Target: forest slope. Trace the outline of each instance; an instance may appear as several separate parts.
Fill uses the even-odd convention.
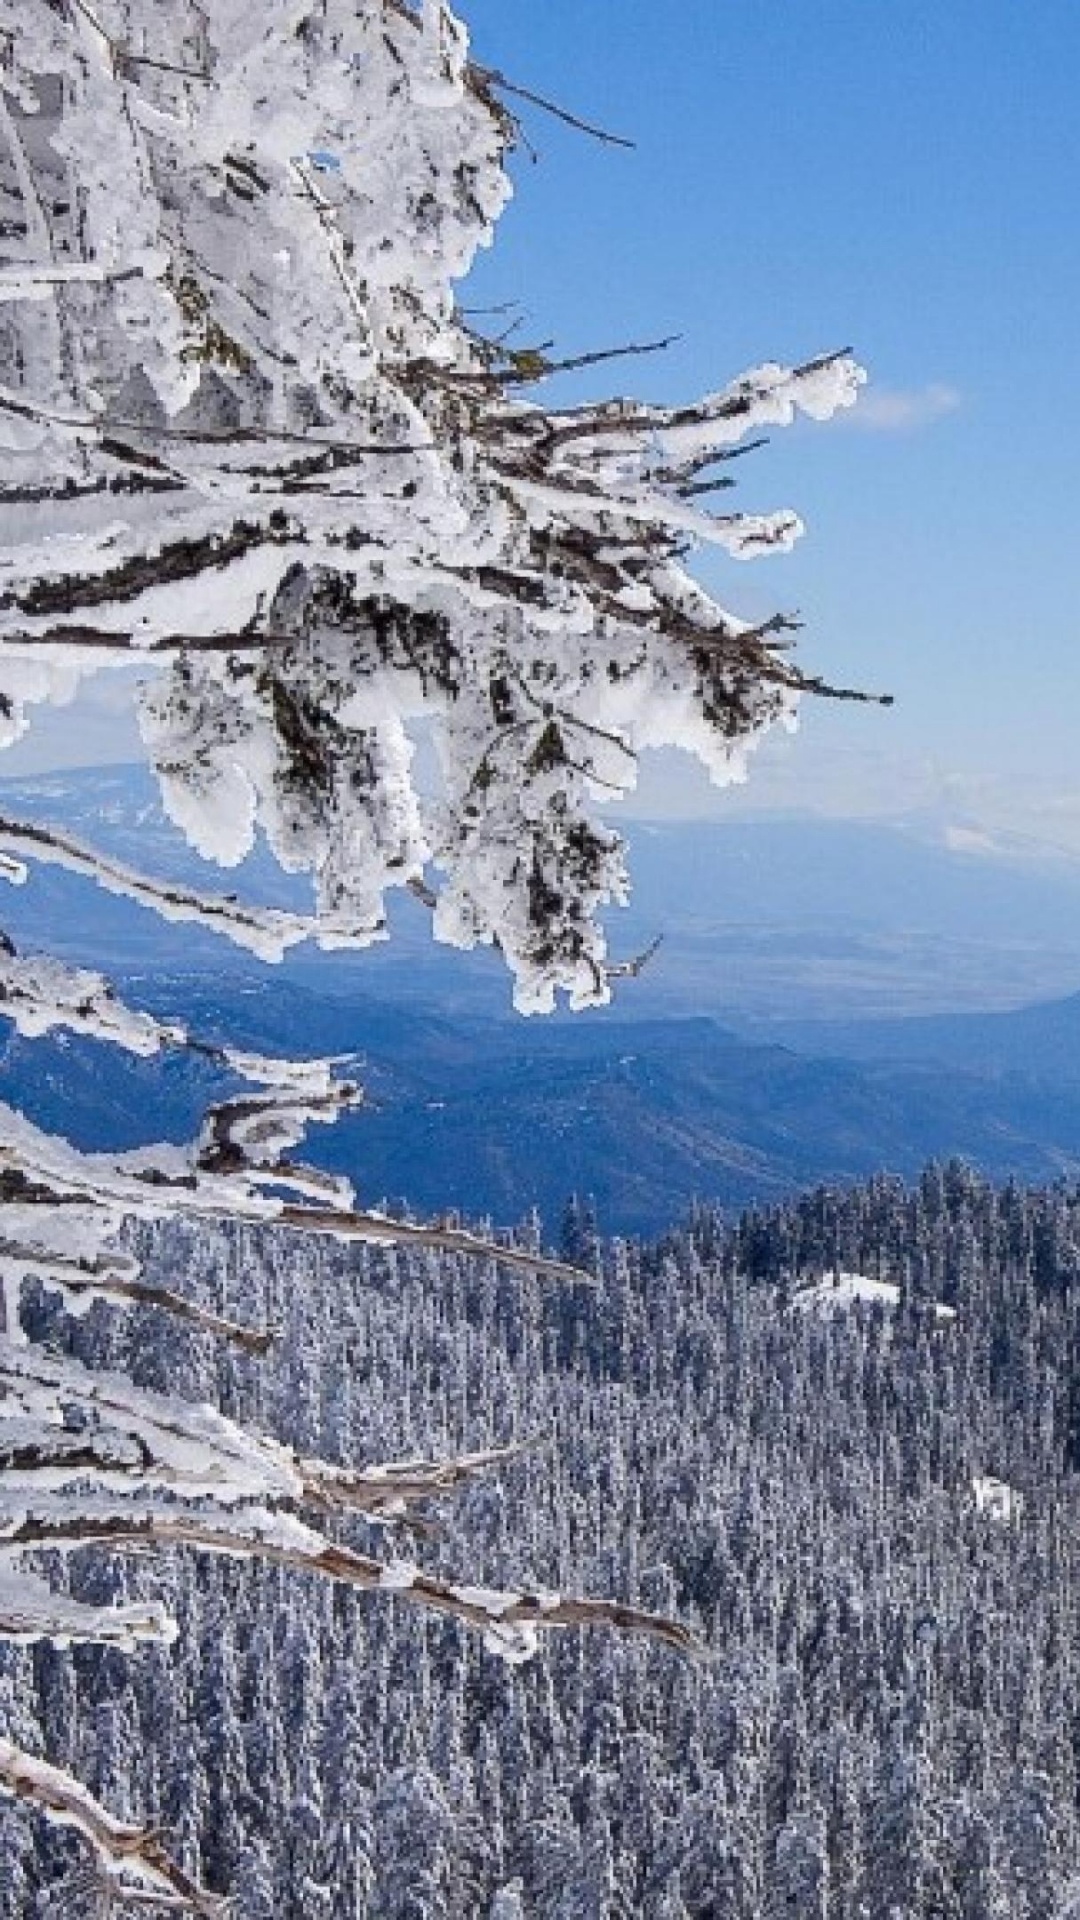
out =
[[[824,1920],[902,1912],[907,1920],[1067,1920],[1080,1892],[1075,1753],[1080,1733],[1080,1494],[1077,1487],[1078,1193],[993,1192],[957,1169],[933,1169],[912,1190],[881,1180],[845,1196],[821,1192],[728,1229],[710,1215],[653,1250],[592,1246],[587,1219],[571,1221],[570,1249],[599,1261],[599,1287],[553,1291],[452,1260],[299,1246],[269,1234],[164,1232],[149,1249],[153,1269],[197,1294],[286,1324],[279,1364],[229,1357],[171,1323],[95,1312],[74,1328],[38,1314],[36,1324],[95,1364],[128,1365],[146,1384],[212,1400],[302,1447],[353,1461],[532,1437],[533,1450],[448,1508],[429,1552],[492,1581],[607,1590],[677,1610],[707,1637],[713,1658],[697,1665],[648,1647],[566,1633],[533,1665],[507,1669],[457,1630],[275,1573],[179,1559],[164,1571],[139,1560],[73,1572],[84,1594],[170,1592],[185,1629],[177,1648],[128,1661],[86,1650],[0,1652],[0,1722],[82,1772],[118,1809],[160,1815],[188,1861],[236,1891],[236,1920],[335,1920],[344,1912],[386,1920],[572,1920],[599,1915],[661,1920],[754,1920],[791,1911]],[[21,1919],[74,1865],[70,1843],[0,1809],[0,1912]],[[842,1311],[789,1310],[835,1264],[900,1290]]]

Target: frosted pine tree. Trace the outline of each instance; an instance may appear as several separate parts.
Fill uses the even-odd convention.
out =
[[[777,1836],[766,1911],[769,1920],[828,1920],[829,1870],[824,1821],[818,1809],[796,1811],[785,1821]]]
[[[525,1909],[522,1903],[522,1883],[519,1878],[505,1885],[496,1895],[489,1912],[489,1920],[525,1920]]]
[[[153,879],[50,827],[0,819],[0,876],[17,883],[42,864],[89,876],[179,925],[206,927],[268,961],[302,941],[361,947],[384,935],[387,891],[406,887],[428,905],[437,939],[500,948],[524,1011],[605,1002],[617,974],[597,915],[628,892],[622,844],[599,810],[632,788],[641,749],[677,743],[723,781],[740,777],[748,749],[819,683],[792,663],[788,620],[747,623],[701,588],[684,560],[702,542],[738,559],[787,549],[802,531],[797,515],[711,511],[728,460],[764,428],[850,406],[863,376],[847,353],[756,368],[699,402],[671,407],[621,399],[550,408],[535,393],[557,364],[479,337],[456,306],[455,290],[506,204],[514,125],[498,79],[472,58],[464,29],[441,0],[265,0],[176,0],[0,0],[0,742],[20,736],[37,703],[73,696],[85,675],[138,662],[147,671],[140,720],[167,811],[209,861],[235,866],[261,830],[284,868],[311,876],[311,912],[288,913]],[[268,1333],[145,1280],[121,1223],[183,1216],[197,1233],[233,1216],[333,1235],[490,1251],[466,1234],[357,1214],[347,1183],[314,1174],[292,1158],[304,1131],[360,1097],[328,1064],[258,1060],[123,1006],[105,978],[0,944],[0,1000],[27,1037],[62,1028],[148,1057],[194,1047],[247,1089],[212,1110],[192,1147],[89,1156],[1,1110],[5,1338],[0,1343],[0,1635],[98,1640],[125,1650],[172,1631],[156,1603],[93,1608],[53,1591],[26,1558],[44,1547],[160,1541],[299,1567],[465,1620],[504,1658],[527,1658],[541,1629],[598,1621],[685,1641],[677,1628],[622,1607],[434,1580],[404,1558],[371,1559],[336,1543],[331,1521],[342,1510],[384,1523],[498,1465],[495,1455],[343,1471],[249,1438],[221,1418],[43,1353],[22,1341],[20,1289],[32,1277],[80,1312],[94,1299],[160,1306],[259,1352]],[[114,1877],[198,1907],[205,1899],[150,1831],[117,1820],[66,1775],[3,1743],[0,1782],[84,1834]],[[412,774],[416,723],[428,726],[442,771],[439,803],[425,807]],[[532,1250],[501,1250],[520,1267],[544,1265]]]
[[[431,889],[436,934],[461,945],[494,940],[508,958],[523,1007],[606,999],[610,973],[596,908],[626,893],[620,841],[594,817],[599,803],[632,787],[640,748],[672,743],[697,754],[720,782],[737,776],[762,730],[789,715],[808,680],[790,660],[784,619],[753,627],[715,602],[684,568],[686,550],[703,541],[741,558],[788,548],[802,530],[797,515],[710,511],[719,465],[763,428],[851,405],[863,376],[843,353],[791,370],[767,363],[697,404],[664,408],[622,399],[551,410],[522,389],[554,364],[478,338],[456,308],[453,290],[506,203],[513,123],[443,4],[413,14],[400,0],[334,0],[300,13],[276,0],[255,18],[238,0],[157,10],[142,0],[113,0],[101,10],[3,0],[7,254],[3,332],[6,544],[0,611],[7,730],[22,729],[31,705],[111,662],[161,660],[143,703],[143,725],[169,810],[208,856],[233,865],[262,825],[283,865],[314,876],[316,923],[215,910],[221,932],[268,955],[303,937],[359,945],[382,933],[387,888]],[[443,773],[443,804],[426,817],[413,784],[409,721],[432,720]],[[164,911],[212,919],[207,903],[169,901]]]

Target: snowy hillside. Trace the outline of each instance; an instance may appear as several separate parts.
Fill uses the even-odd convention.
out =
[[[293,1247],[272,1236],[156,1237],[148,1270],[226,1308],[285,1322],[289,1337],[276,1361],[230,1357],[164,1320],[94,1317],[65,1335],[93,1365],[130,1364],[144,1385],[211,1399],[304,1450],[356,1463],[534,1440],[519,1460],[429,1509],[439,1531],[424,1547],[450,1578],[566,1590],[584,1582],[679,1611],[710,1643],[706,1663],[566,1632],[534,1666],[508,1668],[448,1623],[411,1621],[392,1591],[371,1599],[316,1590],[306,1579],[177,1557],[156,1571],[142,1558],[71,1568],[76,1594],[140,1604],[165,1596],[186,1625],[180,1644],[124,1662],[85,1651],[0,1654],[0,1725],[82,1771],[120,1813],[158,1816],[212,1885],[236,1889],[235,1920],[515,1919],[760,1920],[775,1913],[975,1920],[1066,1919],[1080,1856],[1072,1751],[1080,1622],[1080,1524],[1075,1379],[1061,1363],[1080,1333],[1070,1259],[1080,1217],[1076,1193],[1003,1194],[935,1169],[914,1189],[879,1180],[848,1196],[759,1211],[732,1229],[710,1214],[653,1250],[596,1245],[585,1213],[567,1220],[567,1247],[602,1271],[598,1289],[540,1289],[445,1259]],[[809,1295],[833,1261],[865,1301],[864,1275],[898,1254],[939,1272],[959,1310],[946,1340],[914,1321],[905,1339],[885,1338],[880,1311],[777,1314],[790,1273]],[[68,1886],[81,1861],[69,1842],[13,1809],[0,1811],[0,1910],[6,1920],[36,1920],[41,1886]],[[398,1527],[391,1551],[414,1560],[414,1536]]]

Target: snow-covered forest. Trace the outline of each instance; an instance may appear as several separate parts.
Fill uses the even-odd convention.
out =
[[[826,1920],[1065,1920],[1080,1903],[1076,1766],[1080,1586],[1076,1370],[1080,1199],[1075,1190],[992,1190],[958,1166],[934,1166],[913,1191],[885,1178],[844,1195],[825,1190],[729,1227],[709,1213],[657,1246],[597,1245],[586,1208],[569,1213],[565,1249],[600,1276],[595,1289],[555,1290],[450,1256],[305,1247],[265,1231],[158,1231],[143,1251],[156,1278],[185,1274],[195,1295],[283,1317],[288,1331],[277,1361],[255,1362],[155,1313],[131,1320],[99,1308],[75,1328],[39,1304],[32,1323],[97,1367],[125,1368],[148,1387],[181,1389],[338,1461],[530,1443],[497,1477],[430,1504],[424,1559],[500,1582],[558,1587],[573,1578],[679,1614],[708,1644],[705,1662],[610,1637],[561,1636],[530,1666],[495,1661],[462,1629],[277,1572],[216,1561],[82,1563],[73,1584],[86,1598],[169,1599],[184,1629],[174,1647],[129,1660],[107,1651],[8,1650],[0,1674],[4,1721],[26,1745],[79,1772],[117,1811],[163,1819],[190,1869],[235,1892],[237,1920],[337,1920],[340,1915],[567,1920],[756,1920],[794,1914]],[[11,1808],[0,1824],[0,1876],[11,1913],[71,1914],[93,1913],[80,1849]],[[409,1560],[416,1538],[403,1524],[395,1546]]]

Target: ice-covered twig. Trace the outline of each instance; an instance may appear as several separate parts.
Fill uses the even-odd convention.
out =
[[[311,1118],[325,1118],[356,1098],[356,1089],[343,1085],[328,1096],[318,1089],[308,1097],[289,1087],[257,1104],[253,1130],[245,1143],[243,1127],[229,1123],[226,1154],[216,1154],[214,1122],[192,1148],[152,1147],[125,1154],[84,1153],[0,1104],[0,1191],[19,1212],[4,1215],[10,1239],[24,1245],[52,1269],[53,1284],[64,1285],[65,1260],[88,1258],[86,1236],[94,1234],[94,1254],[109,1246],[124,1219],[183,1217],[207,1221],[237,1219],[336,1239],[382,1245],[420,1246],[493,1261],[537,1277],[577,1285],[594,1285],[592,1278],[571,1265],[518,1246],[496,1244],[455,1226],[404,1221],[343,1204],[348,1183],[332,1181],[328,1190],[338,1203],[326,1204],[327,1177],[275,1157],[281,1141],[294,1142]],[[73,1279],[77,1291],[92,1294],[94,1273],[84,1268]],[[109,1292],[109,1262],[102,1270],[101,1292]],[[274,1189],[290,1190],[305,1197],[290,1199]]]
[[[606,145],[633,150],[636,144],[633,140],[616,134],[570,111],[531,89],[510,80],[500,70],[479,66],[474,63],[471,72],[484,88],[503,92],[524,100],[574,129]]]
[[[231,1045],[207,1041],[177,1022],[165,1021],[127,1004],[103,975],[41,954],[19,954],[8,938],[0,931],[0,1014],[12,1021],[22,1036],[34,1039],[60,1028],[116,1046],[142,1058],[172,1050],[188,1051],[234,1075],[262,1088],[318,1101],[347,1093],[350,1104],[357,1099],[357,1088],[334,1079],[338,1061],[324,1057],[294,1058],[261,1055]]]
[[[655,480],[676,482],[763,425],[789,426],[800,411],[822,420],[854,402],[865,376],[846,348],[789,368],[771,362],[750,371],[724,390],[695,404],[675,407],[644,406],[635,401],[616,400],[554,412],[536,422],[537,436],[548,459],[574,444],[576,459],[613,441],[631,441],[636,449],[645,438],[651,446]]]
[[[274,909],[247,906],[230,896],[204,894],[177,883],[154,880],[74,839],[60,828],[0,817],[0,854],[7,859],[7,871],[0,869],[0,876],[15,881],[24,877],[23,861],[52,865],[93,881],[108,892],[133,901],[175,924],[197,925],[220,934],[264,960],[279,961],[291,946],[319,936],[319,925],[312,919]]]

